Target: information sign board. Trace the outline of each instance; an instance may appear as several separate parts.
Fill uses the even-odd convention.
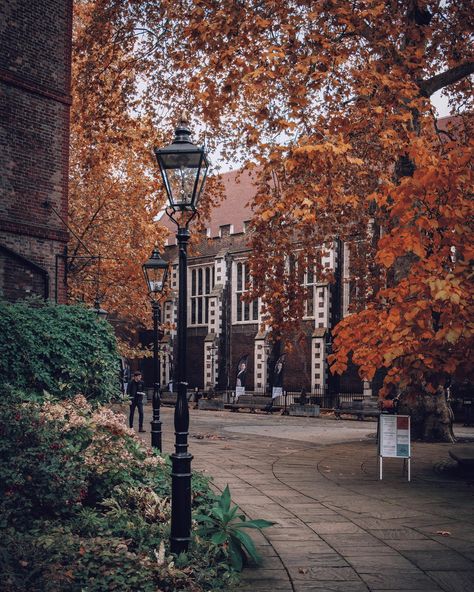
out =
[[[379,439],[380,437],[379,451],[379,455],[383,457],[410,458],[410,416],[398,415],[381,414],[380,418]]]
[[[382,413],[379,417],[379,428],[378,432],[379,447],[378,451],[379,457],[379,467],[380,479],[382,479],[382,459],[387,457],[392,458],[400,458],[408,460],[408,481],[410,481],[410,464],[411,456],[410,433],[410,417],[407,415],[395,415]]]

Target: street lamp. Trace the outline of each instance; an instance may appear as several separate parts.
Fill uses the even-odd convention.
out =
[[[97,298],[95,301],[93,310],[96,314],[98,319],[101,319],[106,320],[108,315],[108,312],[101,307],[101,304],[99,299]]]
[[[160,371],[158,355],[158,326],[161,320],[159,299],[166,284],[169,266],[167,262],[163,260],[156,245],[151,256],[142,266],[143,271],[148,288],[149,297],[151,301],[153,317],[153,397],[152,401],[153,411],[153,418],[151,422],[151,445],[156,448],[161,452],[162,448],[162,436],[160,414]]]
[[[168,216],[177,226],[177,239],[179,254],[179,280],[177,334],[178,343],[175,376],[177,395],[174,417],[175,437],[175,452],[171,455],[172,465],[172,506],[170,543],[172,552],[179,553],[187,551],[191,536],[191,462],[193,457],[188,451],[189,413],[187,395],[186,343],[187,335],[187,246],[190,235],[188,228],[189,224],[197,212],[197,205],[203,189],[209,164],[204,147],[198,147],[191,142],[187,119],[183,115],[179,124],[175,131],[175,137],[171,145],[160,149],[155,148],[155,153],[169,200],[169,205],[166,211]]]

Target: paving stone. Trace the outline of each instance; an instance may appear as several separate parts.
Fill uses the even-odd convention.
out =
[[[280,557],[276,556],[277,555],[269,556],[263,556],[261,552],[260,554],[262,557],[261,569],[262,568],[267,570],[272,569],[283,569],[283,565],[281,560]]]
[[[440,542],[430,539],[403,539],[401,540],[390,540],[388,543],[392,548],[400,551],[404,554],[404,551],[443,551],[447,548]]]
[[[360,581],[359,577],[354,569],[350,567],[334,567],[312,566],[308,568],[300,568],[290,567],[289,572],[292,580],[295,581],[299,580],[312,581],[316,581],[320,582],[325,581]]]
[[[407,572],[396,570],[398,571],[385,571],[363,572],[358,572],[361,578],[368,586],[371,590],[395,590],[400,591],[413,590],[431,592],[436,591],[436,585],[430,577],[421,572],[413,571]]]
[[[338,581],[325,581],[321,582],[313,581],[309,582],[301,581],[294,581],[294,592],[312,592],[316,591],[327,592],[368,592],[369,588],[361,581],[346,581],[342,582]]]
[[[329,534],[321,535],[322,539],[335,548],[342,547],[349,548],[353,547],[376,546],[380,544],[380,540],[370,534],[362,533],[363,534],[358,533],[356,534]]]
[[[460,554],[453,551],[444,550],[440,551],[421,551],[402,551],[403,555],[414,564],[424,571],[429,571],[433,570],[438,571],[444,570],[451,571],[474,571],[474,563]],[[474,578],[473,580],[473,589],[474,587]]]
[[[418,539],[427,539],[426,535],[415,530],[408,528],[395,528],[393,529],[385,529],[369,530],[370,533],[385,541],[397,540]]]
[[[286,567],[291,568],[306,569],[310,567],[350,567],[347,561],[340,555],[334,552],[332,553],[321,553],[303,552],[295,554],[282,552],[280,556]]]
[[[474,580],[474,538],[472,502],[472,485],[433,470],[434,459],[438,462],[448,455],[449,446],[414,443],[413,481],[409,485],[401,474],[400,461],[386,462],[386,480],[378,481],[374,439],[357,441],[371,422],[333,422],[259,416],[203,412],[190,415],[194,432],[223,434],[226,441],[191,440],[190,452],[195,455],[192,468],[200,468],[214,477],[215,491],[222,490],[229,482],[233,499],[250,518],[266,518],[280,523],[262,532],[249,531],[263,558],[262,568],[245,569],[242,592],[388,592],[467,592]],[[333,432],[344,433],[346,425],[356,426],[353,442],[338,444],[314,444],[308,440],[307,430],[317,431],[322,424]],[[173,431],[165,426],[173,424],[172,410],[164,409],[163,416],[165,450],[172,450]],[[448,531],[452,536],[442,536],[435,531]],[[294,578],[292,588],[287,569]]]
[[[358,555],[344,554],[344,557],[351,566],[359,573],[368,572],[399,570],[410,571],[417,571],[417,567],[406,558],[396,553],[388,555],[380,555],[376,554]]]
[[[279,570],[275,569],[267,569],[260,567],[259,568],[245,569],[242,574],[242,580],[247,583],[250,581],[254,582],[259,581],[263,581],[267,583],[273,582],[277,582],[281,580],[288,581],[287,571],[283,567]]]
[[[239,587],[239,592],[293,592],[293,588],[290,582],[278,581],[279,582],[271,581],[266,582],[264,581],[251,581],[244,583]]]
[[[339,534],[337,533],[345,534],[364,533],[363,529],[356,525],[351,522],[347,521],[342,522],[330,520],[326,522],[308,522],[307,525],[312,529],[319,535],[328,534]]]
[[[309,540],[299,541],[289,541],[285,539],[277,540],[279,539],[272,539],[272,545],[279,554],[283,557],[292,556],[296,555],[301,556],[306,553],[313,554],[318,554],[325,553],[330,554],[334,552],[332,548],[322,540],[308,541]]]
[[[428,573],[442,588],[446,592],[472,592],[474,588],[474,570],[469,572],[465,571],[460,572],[452,571],[429,571]]]
[[[324,506],[320,504],[316,504],[314,503],[300,504],[293,504],[293,503],[285,505],[286,509],[296,514],[300,517],[305,518],[315,518],[323,516],[324,517],[336,518],[340,516],[337,512]]]
[[[291,542],[298,541],[303,541],[308,543],[321,540],[321,538],[315,533],[305,527],[303,528],[280,528],[275,526],[265,529],[265,535],[271,542],[276,541],[287,541]]]

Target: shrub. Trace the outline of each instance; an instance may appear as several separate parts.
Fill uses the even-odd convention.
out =
[[[0,300],[0,375],[4,383],[41,394],[44,390],[59,398],[70,398],[81,392],[87,399],[105,403],[119,394],[119,367],[115,337],[109,323],[99,320],[94,312],[81,305],[57,305],[36,300],[28,300],[12,304]]]
[[[229,591],[238,579],[221,548],[205,536],[195,537],[188,553],[176,557],[167,552],[170,529],[170,467],[167,461],[145,446],[125,424],[124,417],[103,407],[94,408],[81,396],[66,401],[39,401],[20,391],[8,389],[0,395],[0,571],[0,592],[101,592],[105,590],[124,592],[179,592]],[[215,498],[204,476],[196,475],[193,480],[193,512],[208,515]]]

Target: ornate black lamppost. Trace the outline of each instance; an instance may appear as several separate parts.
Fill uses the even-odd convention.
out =
[[[151,422],[151,445],[161,451],[162,449],[162,435],[160,415],[160,371],[158,355],[158,328],[161,321],[161,312],[159,299],[165,287],[168,274],[169,264],[162,259],[157,247],[155,247],[149,260],[144,263],[142,267],[145,278],[147,283],[149,296],[151,301],[153,316],[153,397],[152,401],[153,411],[153,418]]]
[[[209,164],[203,147],[197,147],[190,140],[191,134],[184,115],[175,131],[175,138],[171,145],[161,149],[154,149],[169,200],[167,214],[177,227],[177,239],[179,254],[179,280],[177,334],[178,343],[175,376],[177,395],[174,418],[175,434],[175,452],[171,455],[172,465],[172,507],[170,544],[172,553],[187,551],[191,536],[191,464],[192,456],[188,451],[189,413],[187,395],[186,343],[187,335],[187,246],[190,235],[188,227],[197,212],[197,204],[203,189]]]

